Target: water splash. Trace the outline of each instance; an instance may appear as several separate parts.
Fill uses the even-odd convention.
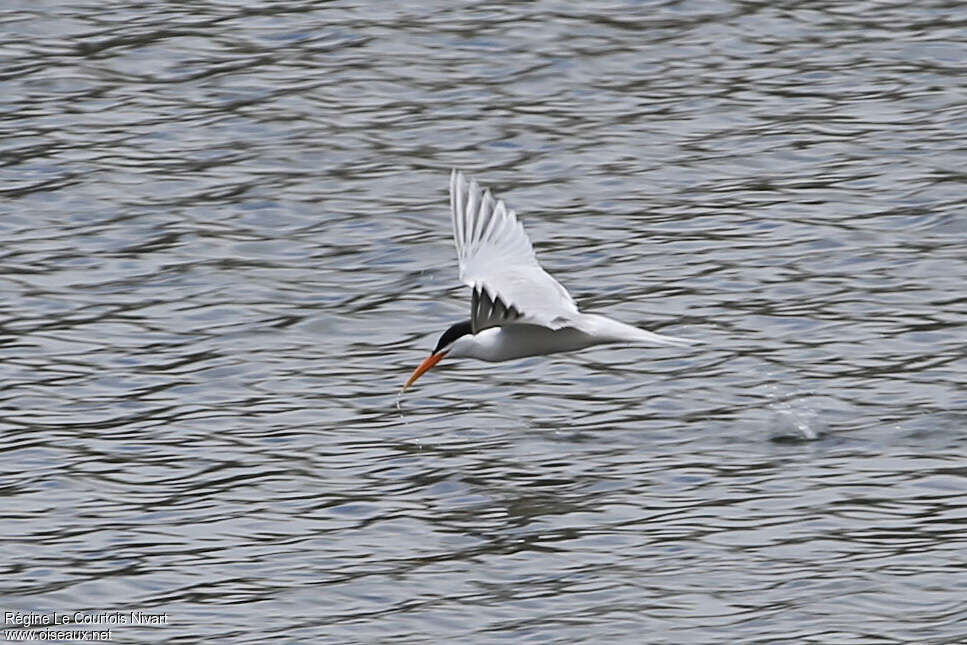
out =
[[[783,442],[811,441],[818,440],[824,433],[824,426],[820,418],[819,412],[813,402],[815,398],[815,393],[811,391],[802,392],[782,393],[777,382],[769,383],[767,395],[772,401],[767,407],[770,413],[769,427],[773,434],[772,441]]]

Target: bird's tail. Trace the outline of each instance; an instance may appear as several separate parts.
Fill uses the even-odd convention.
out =
[[[686,346],[701,343],[701,341],[659,334],[638,328],[607,317],[594,314],[583,314],[581,330],[602,338],[606,338],[612,342],[636,342],[672,346]]]

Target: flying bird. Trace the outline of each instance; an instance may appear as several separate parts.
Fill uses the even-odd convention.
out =
[[[696,341],[649,332],[601,315],[581,312],[566,289],[540,267],[528,236],[513,211],[459,171],[452,170],[450,185],[451,213],[461,281],[471,288],[470,318],[449,327],[442,335],[432,353],[416,368],[403,387],[403,391],[446,356],[472,358],[492,362],[577,350],[606,343],[641,343],[683,346]]]

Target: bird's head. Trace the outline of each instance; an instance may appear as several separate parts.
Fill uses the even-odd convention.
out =
[[[465,351],[472,342],[473,334],[471,320],[466,320],[451,326],[442,334],[434,350],[414,371],[405,384],[402,391],[404,391],[414,383],[420,376],[433,367],[445,356],[450,355],[456,357],[466,355]]]

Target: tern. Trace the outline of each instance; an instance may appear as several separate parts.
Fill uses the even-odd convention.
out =
[[[443,333],[431,354],[416,368],[403,387],[404,391],[446,356],[472,358],[492,362],[578,350],[597,345],[613,343],[639,343],[684,346],[698,341],[653,333],[598,314],[581,312],[567,290],[540,266],[528,236],[513,211],[459,171],[452,170],[450,184],[451,213],[461,281],[471,289],[470,318],[451,326]]]

